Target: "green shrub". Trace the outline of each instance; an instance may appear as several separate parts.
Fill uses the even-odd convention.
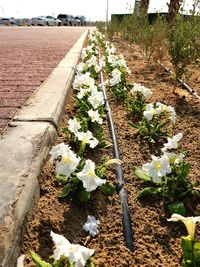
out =
[[[171,62],[173,66],[175,77],[176,82],[178,79],[189,79],[190,74],[188,69],[188,65],[196,63],[199,57],[200,53],[200,49],[199,28],[200,26],[199,21],[195,17],[191,16],[191,18],[184,19],[184,17],[177,15],[176,19],[169,32],[168,39],[168,50],[170,57]]]

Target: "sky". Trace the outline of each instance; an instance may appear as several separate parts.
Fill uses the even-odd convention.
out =
[[[132,11],[134,6],[135,0],[32,0],[0,0],[0,17],[30,18],[35,16],[46,15],[52,15],[56,17],[60,13],[75,15],[84,15],[88,20],[93,21],[102,20],[106,20],[106,16],[107,2],[109,3],[108,8],[109,18],[110,20],[110,14],[117,14],[130,13],[130,9]],[[159,12],[157,11],[167,12],[168,9],[167,4],[171,0],[150,0],[149,9],[147,10],[151,13],[152,12]],[[183,0],[185,8],[188,10],[192,8],[192,4],[194,0]]]
[[[150,0],[148,11],[150,13],[158,12],[158,11],[162,12],[166,12],[168,11],[168,7],[167,3],[170,3],[170,0]],[[191,9],[192,11],[193,9],[193,2],[194,4],[195,0],[183,0],[181,7],[182,9],[183,7],[183,12],[181,13],[188,14],[189,14]],[[199,6],[196,10],[196,11],[198,10],[199,12]]]
[[[25,17],[30,18],[35,16],[46,15],[54,15],[55,17],[60,13],[75,15],[85,15],[86,19],[91,21],[102,20],[106,20],[107,0],[31,0],[33,1],[27,0],[0,0],[0,17],[4,16],[5,17],[10,17],[12,16],[16,18],[21,18]],[[108,11],[109,9],[109,18],[111,13],[129,13],[130,5],[134,7],[135,0],[108,0],[109,6]]]

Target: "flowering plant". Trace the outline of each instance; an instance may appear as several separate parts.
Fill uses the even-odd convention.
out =
[[[164,202],[168,205],[168,209],[171,214],[175,212],[184,215],[186,214],[186,201],[188,197],[192,194],[199,195],[198,191],[195,189],[196,183],[194,182],[190,182],[187,178],[190,169],[190,165],[184,161],[185,155],[182,153],[177,153],[166,151],[178,147],[176,139],[180,139],[181,133],[172,138],[167,140],[169,141],[164,145],[164,153],[161,157],[152,156],[152,161],[143,165],[141,169],[136,167],[135,174],[136,176],[146,182],[149,185],[143,189],[137,197],[143,197],[147,195],[156,195],[161,196]],[[174,143],[173,145],[169,145],[170,143]]]
[[[185,236],[181,237],[181,245],[183,257],[181,265],[183,267],[196,267],[200,266],[200,243],[195,241],[195,227],[197,222],[200,222],[200,216],[192,217],[185,217],[178,214],[172,214],[171,218],[167,221],[174,222],[181,221],[184,223],[188,233],[188,236]]]
[[[76,97],[75,97],[77,113],[76,118],[68,120],[68,125],[62,129],[62,132],[66,134],[69,138],[71,142],[75,142],[78,140],[83,141],[79,138],[80,136],[79,132],[92,132],[94,138],[101,142],[103,135],[103,130],[102,125],[106,112],[104,104],[105,102],[103,94],[97,87],[95,84],[89,84],[82,85],[83,80],[78,83],[78,77],[75,85],[76,89],[78,85],[85,86],[80,88],[78,93]],[[75,124],[75,128],[80,127],[74,131],[74,127],[71,127],[71,124]],[[79,126],[76,125],[78,120]]]
[[[77,66],[77,73],[82,74],[80,73],[84,74],[85,73],[90,72],[90,76],[93,78],[97,78],[99,73],[101,69],[99,65],[98,64],[97,59],[95,55],[92,55],[89,59],[84,62],[79,63]]]
[[[103,121],[103,120],[98,112],[99,111],[90,110],[90,112],[88,112],[88,118],[86,118],[82,117],[80,122],[80,119],[75,117],[73,119],[69,119],[67,126],[67,127],[62,128],[62,133],[64,133],[67,137],[68,135],[69,141],[70,143],[74,143],[81,142],[79,151],[79,155],[83,155],[84,152],[87,144],[90,148],[92,148],[96,147],[99,143],[102,140],[101,144],[103,143],[102,139],[103,135],[103,129],[101,125]]]
[[[90,159],[86,160],[82,159],[74,153],[68,145],[61,143],[60,145],[54,146],[50,152],[51,156],[51,159],[55,161],[56,169],[56,176],[58,183],[64,185],[59,197],[65,197],[69,195],[73,196],[78,196],[78,198],[81,202],[85,202],[89,200],[92,191],[96,190],[98,188],[107,195],[112,195],[115,191],[115,186],[111,183],[106,181],[105,172],[108,166],[115,163],[121,164],[120,160],[114,159],[103,162],[100,166],[96,166],[94,162]]]
[[[73,244],[68,241],[64,236],[57,234],[51,231],[51,236],[55,245],[53,256],[51,256],[49,262],[47,262],[41,259],[36,253],[32,252],[31,251],[31,256],[37,267],[95,267],[95,265],[91,257],[94,253],[95,252],[93,249],[89,249],[85,247],[78,244]]]
[[[157,102],[154,104],[151,103],[146,105],[145,109],[143,112],[143,117],[141,121],[137,123],[130,123],[131,127],[137,128],[140,134],[143,138],[149,140],[147,141],[154,144],[156,140],[161,138],[166,139],[169,134],[168,132],[173,130],[174,125],[176,121],[176,114],[174,109],[172,106],[168,106],[163,104],[159,102]]]
[[[127,82],[126,76],[124,72],[121,71],[117,68],[116,68],[112,71],[111,76],[111,77],[109,81],[109,89],[112,94],[117,101],[124,100],[126,99],[128,91],[131,86],[131,84]]]
[[[141,116],[143,113],[146,107],[146,98],[148,98],[152,95],[152,91],[149,89],[139,84],[135,84],[137,83],[133,84],[133,87],[129,92],[125,101],[126,107],[129,113],[130,113],[134,116]]]

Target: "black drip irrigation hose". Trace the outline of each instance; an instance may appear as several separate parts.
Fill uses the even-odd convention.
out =
[[[200,100],[200,96],[198,95],[194,89],[193,89],[187,84],[180,79],[178,79],[178,81],[188,92],[199,100]],[[171,68],[168,68],[165,66],[159,61],[157,62],[168,72],[173,75],[175,74],[169,69]]]
[[[128,203],[128,197],[127,190],[123,187],[125,182],[124,179],[124,175],[123,170],[121,165],[116,165],[116,174],[118,185],[119,194],[121,203],[122,211],[122,220],[125,243],[126,247],[131,251],[134,251],[134,245],[133,238],[132,225],[131,221],[129,208]],[[108,114],[108,121],[110,134],[113,144],[113,152],[114,158],[120,159],[119,147],[118,146],[117,138],[112,118],[112,114],[109,103],[107,97],[105,88],[104,83],[103,74],[101,70],[100,74],[102,91],[103,92],[105,101],[106,107]]]

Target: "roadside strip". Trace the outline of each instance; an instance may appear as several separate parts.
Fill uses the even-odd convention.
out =
[[[42,166],[57,135],[57,128],[63,113],[68,91],[69,90],[75,74],[75,68],[79,58],[87,33],[87,29],[76,43],[43,83],[26,103],[24,107],[16,114],[7,131],[0,141],[0,237],[1,241],[0,246],[0,266],[5,267],[11,267],[15,266],[17,257],[19,256],[20,248],[20,243],[23,227],[26,222],[26,215],[31,212],[39,195],[39,185],[37,177],[39,176]]]

